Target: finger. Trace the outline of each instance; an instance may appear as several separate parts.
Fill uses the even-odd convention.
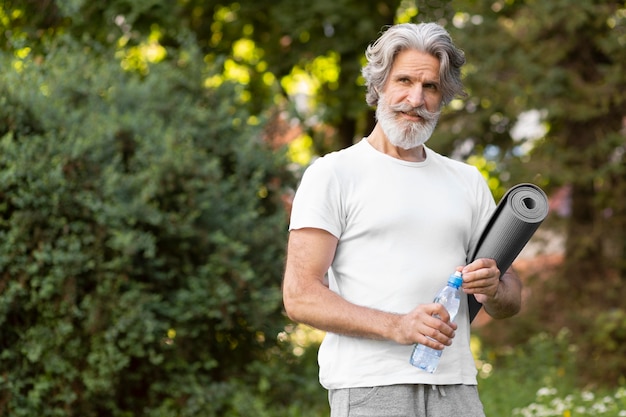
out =
[[[407,329],[414,329],[406,336],[414,343],[420,343],[435,349],[442,349],[446,346],[450,345],[458,325],[449,321],[450,317],[445,307],[437,303],[431,303],[429,304],[421,305],[405,316]]]
[[[479,258],[462,268],[462,273],[463,275],[482,269],[497,268],[497,265],[494,259],[488,258]]]
[[[446,345],[450,344],[452,339],[455,335],[455,331],[457,327],[455,323],[447,323],[442,320],[435,317],[430,317],[423,322],[424,328],[423,326],[421,330],[422,334],[435,340],[442,344]]]
[[[452,344],[452,341],[455,334],[452,331],[451,336],[447,335],[435,328],[431,328],[425,333],[427,334],[422,335],[424,339],[423,343],[437,349],[441,349]]]
[[[488,278],[484,279],[481,279],[473,281],[464,282],[462,286],[463,290],[467,293],[469,291],[475,291],[486,290],[492,288],[497,287],[499,280],[495,278]]]
[[[495,266],[490,268],[483,268],[470,272],[463,274],[463,288],[470,288],[482,286],[488,286],[493,285],[498,283],[500,276],[500,270]]]
[[[495,295],[498,290],[500,281],[499,278],[489,278],[466,283],[464,283],[462,287],[464,293],[468,294],[479,295],[485,295],[491,297]]]
[[[430,316],[432,316],[446,323],[450,322],[450,317],[449,313],[445,307],[441,304],[437,303],[432,303],[431,305],[432,311],[430,312]]]

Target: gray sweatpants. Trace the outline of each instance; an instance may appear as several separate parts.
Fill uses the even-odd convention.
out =
[[[442,386],[420,385],[392,385],[362,388],[348,388],[329,391],[329,401],[331,409],[331,417],[450,417],[454,416],[473,417],[485,417],[483,407],[478,395],[477,387],[469,385],[450,385]]]

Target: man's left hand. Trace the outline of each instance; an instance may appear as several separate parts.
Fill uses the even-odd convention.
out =
[[[500,272],[494,259],[480,258],[465,266],[462,270],[463,278],[463,283],[462,287],[465,293],[474,295],[479,302],[484,303],[490,299],[496,298],[500,282]]]
[[[494,318],[500,319],[510,317],[518,313],[521,307],[521,291],[522,285],[519,278],[511,267],[502,276],[494,259],[481,258],[459,269],[463,275],[463,282],[462,286],[463,290],[466,294],[473,294],[478,302],[482,303],[488,314]]]

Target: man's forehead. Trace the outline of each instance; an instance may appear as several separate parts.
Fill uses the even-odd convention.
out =
[[[401,51],[395,56],[391,71],[393,74],[406,72],[409,73],[415,72],[426,73],[432,77],[438,77],[440,65],[439,59],[428,53],[414,49],[406,49]]]

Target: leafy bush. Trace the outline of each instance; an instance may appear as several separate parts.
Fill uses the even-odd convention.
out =
[[[556,416],[563,417],[600,415],[609,417],[622,417],[626,415],[626,381],[622,378],[620,387],[609,388],[589,386],[581,388],[581,374],[576,355],[578,348],[572,340],[572,334],[564,328],[559,334],[551,335],[546,333],[538,334],[526,343],[505,351],[484,351],[478,353],[479,389],[487,416],[517,416],[521,417],[540,416]]]
[[[571,335],[566,329],[555,335],[539,334],[532,338],[526,344],[521,344],[513,348],[497,351],[489,350],[479,353],[477,362],[479,371],[479,389],[481,397],[487,416],[509,416],[514,408],[522,407],[533,402],[538,389],[542,387],[556,387],[565,392],[574,390],[577,385],[577,370],[575,360],[575,353],[577,348],[571,341]]]
[[[193,51],[153,66],[145,77],[123,71],[112,54],[62,41],[45,56],[1,56],[0,93],[0,388],[0,416],[191,416],[270,415],[268,409],[284,409],[299,398],[289,395],[296,376],[287,369],[300,363],[276,337],[284,328],[280,290],[286,233],[286,217],[279,197],[283,186],[291,180],[280,154],[264,146],[262,126],[248,123],[249,117],[239,100],[237,86],[226,84],[213,92],[201,87],[208,70]]]

